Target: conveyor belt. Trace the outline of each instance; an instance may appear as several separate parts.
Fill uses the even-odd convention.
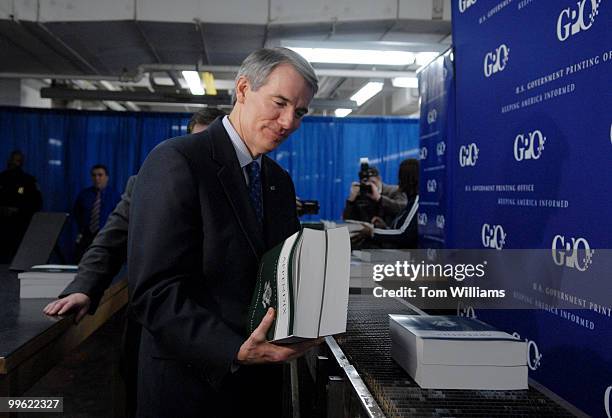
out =
[[[412,380],[410,376],[391,359],[390,352],[391,343],[388,326],[388,313],[409,314],[417,314],[398,300],[387,298],[375,298],[370,295],[350,295],[347,332],[336,339],[347,358],[354,366],[382,409],[388,417],[511,417],[523,416],[552,417],[574,416],[573,415],[535,389],[511,391],[453,390],[422,389]]]

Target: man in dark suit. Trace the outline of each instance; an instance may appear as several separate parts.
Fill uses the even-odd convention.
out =
[[[272,309],[252,335],[246,335],[246,315],[254,287],[259,260],[263,253],[298,230],[293,182],[286,172],[264,154],[274,149],[297,129],[317,89],[317,79],[311,66],[295,52],[282,48],[258,50],[245,59],[236,78],[234,107],[229,117],[214,122],[201,134],[170,139],[160,144],[149,154],[138,175],[131,208],[128,246],[130,309],[143,328],[140,348],[137,417],[260,416],[279,416],[280,409],[281,378],[278,365],[301,355],[317,342],[279,346],[266,341],[265,334],[275,318]]]
[[[105,225],[96,236],[79,263],[79,269],[75,278],[58,297],[58,300],[51,302],[44,308],[43,312],[49,315],[63,315],[71,312],[76,314],[75,319],[77,323],[88,313],[94,314],[101,298],[113,279],[120,271],[127,259],[127,248],[129,211],[132,192],[136,176],[131,176],[128,180],[120,201],[109,216]],[[204,131],[215,119],[226,115],[225,111],[215,108],[204,108],[194,113],[188,124],[188,132],[195,134]]]
[[[86,250],[92,242],[94,238],[106,222],[108,218],[120,200],[120,196],[112,187],[108,185],[109,177],[107,166],[96,164],[91,169],[92,186],[83,189],[78,195],[73,208],[73,216],[78,228],[79,233],[75,245],[76,261],[79,262]]]
[[[1,233],[0,246],[0,264],[9,263],[14,256],[25,233],[34,213],[40,211],[42,207],[42,197],[36,179],[24,171],[25,157],[21,151],[15,149],[8,158],[6,171],[0,172],[0,229]]]

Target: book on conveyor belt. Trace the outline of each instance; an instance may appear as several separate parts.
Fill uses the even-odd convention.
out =
[[[249,334],[257,328],[270,307],[276,308],[275,320],[268,333],[268,340],[280,343],[287,343],[345,332],[347,315],[350,268],[350,240],[347,228],[336,228],[323,231],[304,228],[264,254],[259,267],[256,284],[251,304],[249,308],[247,330]]]
[[[353,250],[352,254],[356,258],[364,262],[388,262],[390,263],[398,261],[410,261],[411,257],[411,253],[409,250],[395,249],[368,249],[366,250]]]
[[[56,298],[73,279],[76,275],[79,267],[75,265],[38,265],[31,267],[29,271],[23,272],[18,274],[18,278],[20,283],[20,298]]]
[[[528,388],[527,348],[526,342],[476,319],[454,316],[389,315],[391,342],[391,356],[422,388],[447,389],[515,390]]]

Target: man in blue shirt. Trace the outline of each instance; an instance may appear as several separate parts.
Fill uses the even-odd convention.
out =
[[[111,187],[108,184],[109,176],[107,167],[98,163],[91,168],[92,186],[85,189],[80,192],[76,200],[73,211],[73,215],[78,227],[78,236],[76,242],[75,254],[77,264],[87,248],[91,243],[98,232],[104,225],[108,217],[119,201],[121,196]]]

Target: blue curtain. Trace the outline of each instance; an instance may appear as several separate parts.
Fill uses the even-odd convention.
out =
[[[323,117],[306,117],[298,131],[270,155],[291,174],[296,187],[296,193],[300,198],[319,200],[321,208],[319,215],[306,216],[302,220],[316,220],[320,219],[337,220],[341,218],[351,182],[358,180],[359,164],[360,157],[368,157],[370,164],[378,168],[385,183],[398,184],[399,163],[406,158],[418,158],[419,125],[418,120],[394,117],[367,117],[345,118]]]
[[[16,148],[22,150],[26,156],[25,171],[37,177],[43,197],[43,210],[70,212],[77,193],[91,184],[89,172],[91,166],[98,163],[106,165],[109,169],[111,186],[121,193],[129,176],[136,173],[150,150],[164,139],[185,134],[190,113],[103,112],[14,108],[0,108],[0,164],[7,160],[9,153]],[[320,201],[321,209],[319,216],[308,216],[305,220],[327,219],[334,220],[340,219],[351,182],[357,179],[360,157],[368,157],[372,165],[378,166],[384,182],[396,184],[399,164],[403,159],[418,156],[418,121],[404,118],[366,117],[340,119],[331,117],[306,117],[300,129],[270,155],[289,171],[295,183],[297,195],[304,199],[314,199]],[[62,248],[69,260],[75,229],[73,225],[62,240]]]

